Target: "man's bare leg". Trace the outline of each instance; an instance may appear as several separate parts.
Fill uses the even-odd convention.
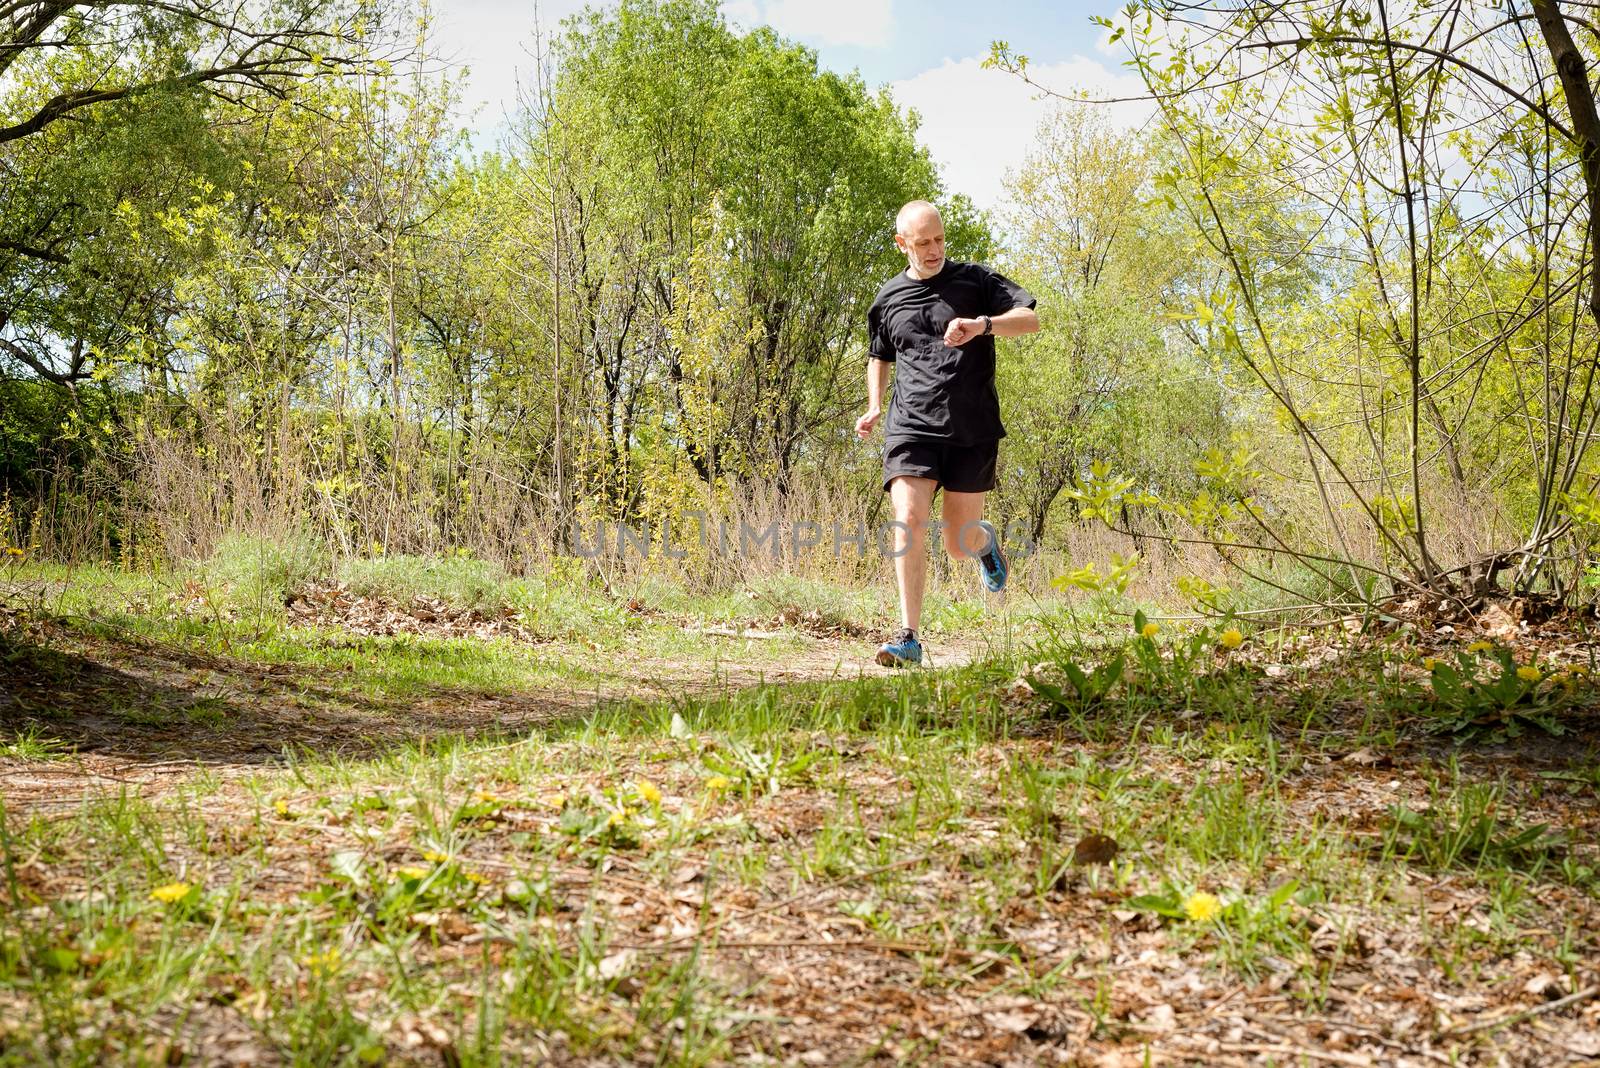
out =
[[[902,626],[914,630],[918,629],[926,582],[926,531],[933,495],[937,485],[935,480],[911,476],[898,476],[891,481],[890,494],[894,518],[897,523],[895,543],[895,568],[900,598]]]
[[[942,508],[943,538],[948,554],[953,560],[960,561],[974,558],[987,547],[988,537],[978,525],[983,516],[985,492],[957,493],[946,489],[943,494]]]

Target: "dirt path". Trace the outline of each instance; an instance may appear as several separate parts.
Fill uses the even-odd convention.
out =
[[[707,791],[707,769],[691,757],[663,761],[656,736],[597,760],[579,734],[554,738],[541,776],[506,775],[497,747],[583,717],[620,698],[683,695],[703,689],[880,676],[868,638],[733,635],[710,639],[713,657],[599,662],[607,652],[562,647],[589,681],[490,692],[443,688],[375,697],[349,679],[135,639],[62,630],[4,652],[0,729],[35,724],[76,751],[53,759],[0,759],[0,794],[10,818],[70,831],[94,800],[135,795],[205,822],[205,852],[177,836],[168,847],[214,878],[237,863],[253,897],[284,901],[329,884],[332,858],[360,854],[394,872],[439,848],[410,809],[360,806],[353,801],[391,787],[389,765],[354,769],[350,797],[279,773],[264,792],[247,779],[284,763],[286,749],[353,762],[429,738],[466,735],[481,743],[462,760],[441,761],[441,797],[494,797],[498,809],[458,839],[456,862],[497,884],[521,872],[527,840],[563,842],[566,804],[648,779],[666,811],[742,829],[670,846],[646,833],[595,865],[574,846],[549,872],[551,928],[571,938],[574,918],[598,908],[613,947],[600,966],[630,978],[587,1010],[603,1024],[625,1027],[639,1007],[637,991],[692,948],[740,1014],[729,1063],[750,1063],[761,1052],[786,1065],[922,1059],[961,1065],[1332,1064],[1583,1064],[1600,1055],[1600,977],[1592,968],[1598,899],[1580,886],[1517,874],[1540,900],[1502,909],[1491,884],[1447,865],[1397,871],[1373,899],[1308,900],[1285,908],[1320,961],[1308,985],[1273,950],[1250,979],[1203,963],[1212,951],[1128,899],[1155,884],[1122,887],[1075,864],[1048,883],[1029,882],[1041,840],[1107,818],[1090,800],[1022,833],[1013,780],[1022,766],[1048,767],[1059,778],[1085,757],[1120,808],[1150,807],[1139,833],[1116,831],[1128,859],[1152,878],[1169,817],[1182,818],[1184,798],[1234,776],[1247,797],[1259,796],[1263,767],[1200,743],[1208,728],[1169,708],[1163,724],[1198,744],[1130,747],[1126,737],[1079,737],[1013,693],[1017,727],[982,745],[939,750],[960,814],[883,833],[913,805],[934,804],[896,747],[801,730],[788,743],[830,755],[860,809],[859,855],[839,853],[838,783],[796,783],[744,802]],[[1324,718],[1325,737],[1278,722],[1273,736],[1296,761],[1273,781],[1277,848],[1335,825],[1381,852],[1394,805],[1428,814],[1445,767],[1461,787],[1502,790],[1499,815],[1571,836],[1549,854],[1577,869],[1596,864],[1595,731],[1456,752],[1431,739],[1354,745],[1361,708]],[[194,1022],[225,1011],[209,1001],[126,1022],[139,1039],[186,1033],[193,1063],[285,1063],[243,1016],[213,1030]],[[417,968],[478,990],[484,948],[505,949],[481,918],[417,912],[434,922],[418,945]],[[75,900],[95,885],[97,863],[86,839],[53,857],[29,856],[17,876],[40,900]],[[393,1063],[448,1064],[453,1020],[401,1017],[384,1038]],[[601,1062],[530,1028],[525,1059],[569,1066]],[[979,641],[936,643],[938,669],[980,660],[992,650]],[[1255,696],[1287,705],[1289,680],[1264,672],[1248,677]],[[743,850],[762,875],[741,883],[721,867]],[[352,997],[382,999],[382,990],[352,979]]]
[[[111,790],[157,795],[199,770],[225,777],[246,776],[283,763],[290,753],[358,760],[417,740],[451,735],[499,739],[582,718],[602,704],[630,698],[655,699],[716,688],[829,681],[893,674],[872,662],[873,642],[863,639],[743,630],[710,638],[714,656],[698,659],[650,657],[606,664],[601,653],[546,643],[539,648],[585,666],[587,678],[489,692],[438,687],[393,698],[364,693],[352,678],[320,676],[299,666],[265,663],[132,636],[96,637],[51,624],[31,641],[7,645],[5,682],[0,687],[0,730],[12,736],[34,732],[56,748],[47,760],[0,759],[0,798],[10,807],[59,808]],[[965,665],[987,654],[985,645],[945,641],[930,664],[936,669]],[[792,651],[775,651],[773,640],[792,646]]]

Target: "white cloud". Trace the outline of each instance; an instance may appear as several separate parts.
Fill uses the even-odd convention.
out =
[[[541,0],[536,4],[495,0],[451,0],[436,5],[432,42],[445,60],[471,68],[461,103],[464,111],[473,116],[469,124],[481,146],[491,142],[506,116],[517,109],[517,82],[530,83],[535,61],[530,54],[536,23],[547,38],[559,31],[561,20],[581,10],[590,0]],[[730,22],[747,28],[766,23],[782,35],[803,39],[813,44],[879,47],[889,43],[894,21],[894,0],[725,0],[721,9]]]
[[[531,84],[535,61],[529,53],[533,47],[536,24],[547,39],[558,31],[561,20],[583,8],[586,0],[542,0],[537,4],[508,4],[503,0],[450,0],[435,7],[434,46],[447,61],[466,65],[470,70],[462,101],[463,110],[471,117],[469,124],[480,144],[491,140],[504,118],[516,110],[518,81]]]
[[[723,0],[721,10],[726,19],[735,26],[748,28],[762,24],[763,20],[759,3],[754,0]]]
[[[747,27],[765,24],[783,35],[826,46],[851,45],[866,48],[879,48],[889,44],[894,23],[894,0],[767,0],[759,4],[753,0],[728,0],[721,6],[725,14],[735,24]]]
[[[983,68],[980,56],[946,61],[941,65],[889,86],[897,103],[916,109],[922,119],[918,135],[941,166],[947,189],[970,195],[979,206],[990,210],[1005,205],[1004,176],[1022,164],[1033,147],[1038,124],[1059,101],[1005,72]],[[1095,98],[1136,97],[1144,92],[1143,82],[1135,75],[1113,72],[1094,59],[1076,56],[1058,63],[1030,65],[1029,77],[1060,95],[1070,97],[1083,90]],[[1154,110],[1148,102],[1106,104],[1112,123],[1129,128],[1143,125]]]

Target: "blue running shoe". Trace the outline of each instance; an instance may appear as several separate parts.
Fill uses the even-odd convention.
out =
[[[922,647],[913,630],[901,627],[890,641],[880,647],[875,658],[877,664],[887,667],[900,667],[920,665],[923,655]]]
[[[977,557],[985,588],[992,593],[997,593],[1003,590],[1007,582],[1009,571],[1008,561],[1000,545],[998,533],[995,527],[987,521],[979,521],[978,526],[988,537],[988,545]]]

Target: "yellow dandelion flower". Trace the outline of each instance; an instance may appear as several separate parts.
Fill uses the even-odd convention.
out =
[[[335,947],[321,953],[312,953],[302,958],[302,964],[314,973],[323,975],[328,974],[336,970],[341,962],[341,952]]]
[[[1523,665],[1517,669],[1516,675],[1524,682],[1535,683],[1539,681],[1543,678],[1543,672],[1538,668],[1531,665]]]
[[[1239,648],[1243,644],[1244,636],[1237,628],[1229,628],[1221,633],[1218,637],[1218,643],[1224,647],[1231,650]]]
[[[409,879],[421,879],[427,877],[430,873],[430,869],[424,867],[413,865],[407,865],[396,869],[397,874]]]
[[[1468,645],[1466,651],[1471,654],[1480,654],[1486,652],[1492,651],[1494,647],[1491,642],[1483,640],[1478,640]]]
[[[19,547],[9,546],[5,549],[6,555],[21,560],[25,555],[25,550]]]
[[[448,862],[450,858],[448,854],[443,853],[433,850],[426,850],[423,854],[423,859],[431,863],[440,864]]]
[[[612,812],[608,817],[606,827],[616,826],[626,821],[629,815],[626,810]]]
[[[154,888],[149,895],[152,899],[165,904],[171,904],[181,901],[191,893],[192,885],[185,882],[177,881]]]
[[[1589,671],[1585,666],[1576,664],[1571,664],[1566,669],[1567,673],[1575,677],[1588,677]]]
[[[637,787],[637,794],[644,801],[650,804],[659,804],[662,799],[662,795],[658,787],[649,780],[641,780]]]
[[[482,872],[471,870],[463,872],[464,877],[469,881],[475,884],[483,885],[490,881],[490,877]]]
[[[286,818],[291,815],[291,810],[287,801],[283,799],[278,799],[274,804],[274,810],[278,816]]]
[[[1207,922],[1217,919],[1221,914],[1222,906],[1218,897],[1208,892],[1201,891],[1191,895],[1183,902],[1183,911],[1190,920],[1197,922]]]
[[[475,796],[476,800],[481,803],[490,804],[498,803],[499,799],[495,794],[485,791],[479,791]]]
[[[1421,663],[1422,668],[1429,673],[1433,672],[1438,665],[1437,659],[1430,657],[1424,657]]]
[[[1148,639],[1155,637],[1159,632],[1160,628],[1158,624],[1153,622],[1146,622],[1140,631],[1140,635]]]
[[[731,787],[732,783],[728,777],[719,774],[711,777],[706,783],[706,788],[711,791],[716,792],[724,791]]]

